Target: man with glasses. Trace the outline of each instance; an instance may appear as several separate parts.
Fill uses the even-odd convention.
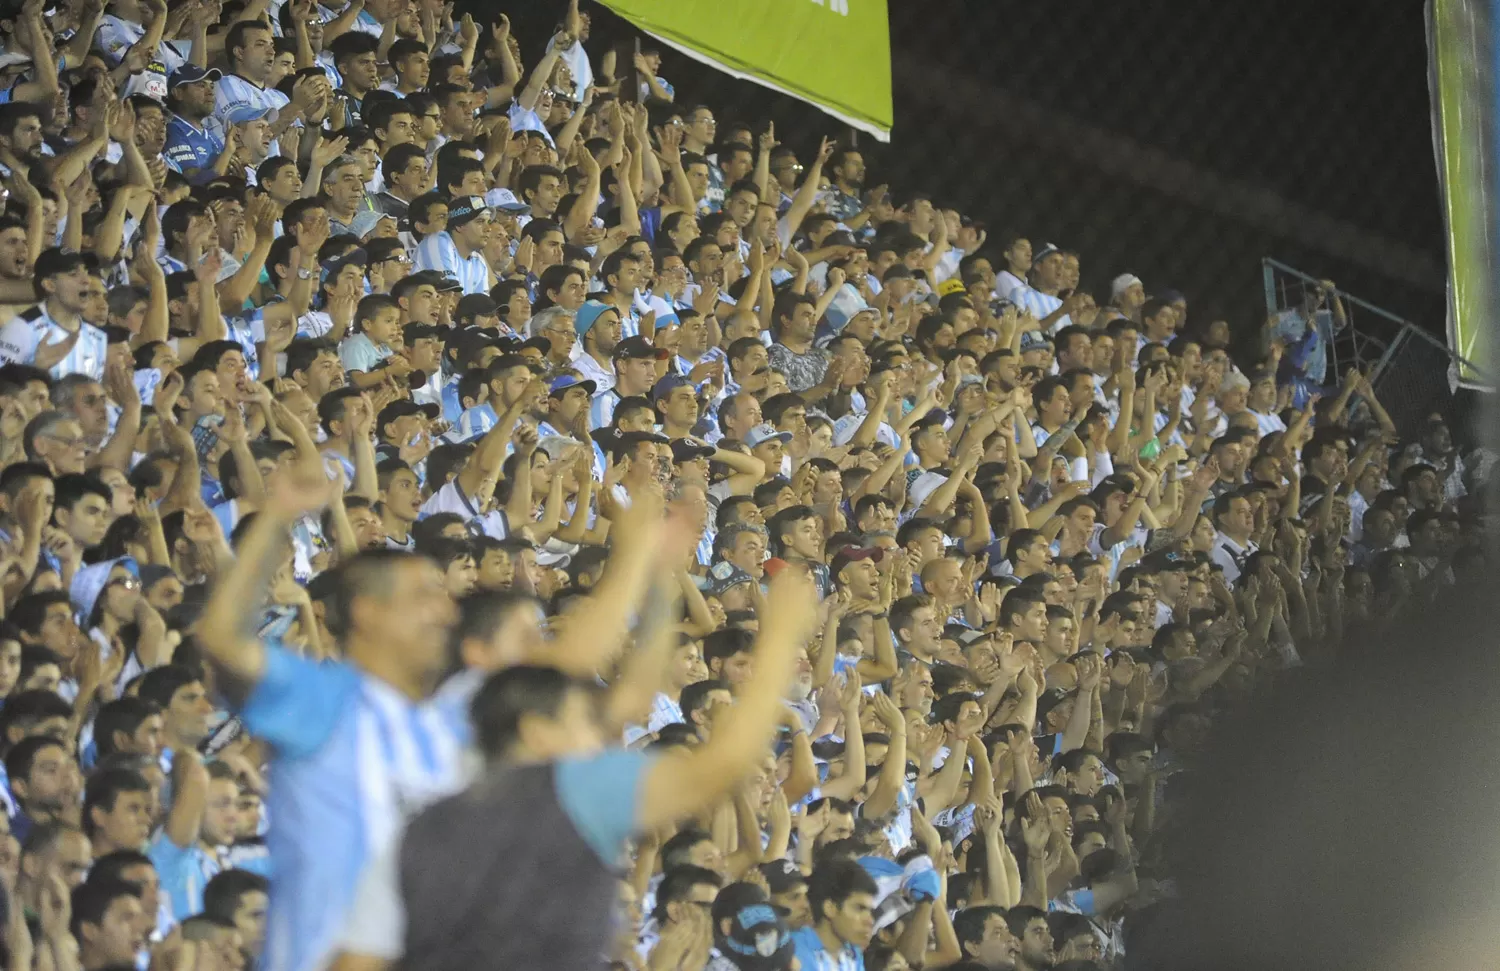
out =
[[[462,196],[450,200],[446,230],[425,237],[417,248],[415,267],[421,271],[434,271],[457,279],[464,295],[488,293],[492,285],[492,271],[483,254],[491,219],[490,211],[480,196]]]
[[[369,240],[365,245],[367,257],[367,276],[371,293],[391,293],[393,288],[411,273],[412,262],[401,239],[383,238]]]

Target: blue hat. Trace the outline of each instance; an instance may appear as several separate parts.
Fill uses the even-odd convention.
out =
[[[245,105],[229,111],[226,115],[226,121],[231,124],[243,124],[261,119],[272,113],[273,109],[268,106]]]
[[[125,556],[81,568],[74,576],[70,584],[69,597],[80,623],[88,625],[99,600],[108,584],[108,578],[114,566],[123,566],[134,576],[139,577],[139,568],[133,557]]]
[[[661,400],[667,398],[675,390],[680,387],[694,387],[693,382],[683,375],[673,373],[669,373],[658,381],[652,389],[651,396],[653,400]]]
[[[372,210],[363,210],[357,213],[349,225],[351,234],[362,239],[370,233],[375,230],[381,220],[389,218],[394,220],[396,218],[385,213]]]
[[[576,311],[574,321],[576,334],[581,338],[592,328],[600,315],[607,311],[614,311],[616,309],[598,300],[588,300]]]
[[[1027,331],[1022,335],[1021,342],[1021,352],[1049,347],[1051,343],[1041,332],[1035,331]]]
[[[594,395],[597,389],[596,382],[569,374],[564,374],[552,379],[549,385],[549,395],[561,394],[574,387],[582,387],[590,396]]]

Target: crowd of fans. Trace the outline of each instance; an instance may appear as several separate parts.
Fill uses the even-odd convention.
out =
[[[1214,720],[1296,667],[1330,663],[1363,633],[1484,568],[1476,536],[1490,455],[1460,452],[1439,415],[1403,440],[1361,372],[1333,373],[1329,350],[1347,321],[1332,282],[1309,288],[1302,305],[1247,329],[1192,314],[1185,295],[1022,233],[1002,234],[918,191],[875,185],[851,141],[784,146],[770,125],[723,121],[664,76],[661,53],[590,49],[588,14],[571,5],[545,50],[522,50],[503,15],[483,26],[434,0],[112,0],[6,1],[0,16],[0,303],[0,747],[5,775],[0,862],[6,967],[41,971],[589,967],[658,971],[925,968],[1108,971],[1126,964],[1137,920],[1174,891],[1165,845]]]

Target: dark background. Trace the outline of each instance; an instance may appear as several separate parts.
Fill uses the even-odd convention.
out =
[[[890,0],[895,124],[889,147],[861,133],[871,184],[889,183],[897,198],[918,189],[990,226],[992,246],[1004,227],[1081,252],[1084,285],[1104,301],[1111,277],[1127,269],[1143,278],[1149,291],[1172,287],[1189,295],[1191,321],[1225,317],[1242,333],[1265,317],[1260,258],[1271,255],[1440,334],[1444,320],[1442,228],[1430,130],[1424,21],[1421,0],[1223,0],[1217,3],[1021,3],[986,0]],[[675,84],[679,103],[707,103],[720,121],[776,122],[778,138],[809,160],[821,135],[849,132],[840,123],[805,104],[724,75],[665,48],[661,75]],[[535,63],[564,7],[559,2],[510,13],[528,65]],[[637,36],[634,28],[598,4],[584,3],[594,22],[589,48],[595,59],[614,41]],[[494,6],[460,1],[480,20],[493,19]]]

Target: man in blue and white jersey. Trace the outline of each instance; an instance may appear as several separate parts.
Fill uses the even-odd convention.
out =
[[[414,266],[415,271],[434,271],[457,279],[465,295],[488,293],[492,284],[492,271],[482,252],[487,240],[491,219],[490,210],[479,196],[460,196],[450,202],[447,229],[424,238],[417,248]]]
[[[265,87],[275,56],[273,35],[267,25],[258,21],[239,21],[229,29],[225,42],[225,54],[232,71],[222,76],[216,85],[213,115],[226,128],[228,115],[236,109],[247,107],[262,108],[278,113],[276,121],[278,134],[290,124],[291,118],[282,116],[282,110],[291,104],[291,99],[276,89]],[[292,105],[294,113],[300,111],[301,105]]]
[[[216,100],[216,84],[223,76],[217,69],[206,70],[195,65],[186,65],[173,73],[169,79],[167,101],[172,114],[167,122],[166,141],[163,156],[170,165],[192,181],[205,181],[215,174],[213,167],[225,147],[222,127],[213,114]]]
[[[39,302],[0,327],[0,361],[27,364],[47,370],[57,379],[69,374],[85,374],[97,381],[103,378],[109,342],[103,330],[83,320],[82,314],[86,307],[92,272],[86,256],[54,248],[44,250],[37,259],[33,275],[33,286]]]
[[[326,494],[326,484],[315,470],[294,480],[262,509],[239,545],[236,566],[223,578],[201,621],[204,653],[221,670],[220,687],[232,698],[247,729],[272,745],[273,786],[266,812],[277,821],[267,838],[275,875],[262,967],[268,971],[308,971],[325,966],[349,917],[355,886],[369,861],[390,844],[409,815],[463,785],[462,753],[468,732],[460,717],[432,703],[430,694],[447,665],[447,637],[458,614],[436,565],[424,557],[388,550],[361,553],[340,568],[328,618],[339,643],[341,660],[318,663],[255,633],[256,605],[264,601],[267,581],[283,557],[285,532]]]

